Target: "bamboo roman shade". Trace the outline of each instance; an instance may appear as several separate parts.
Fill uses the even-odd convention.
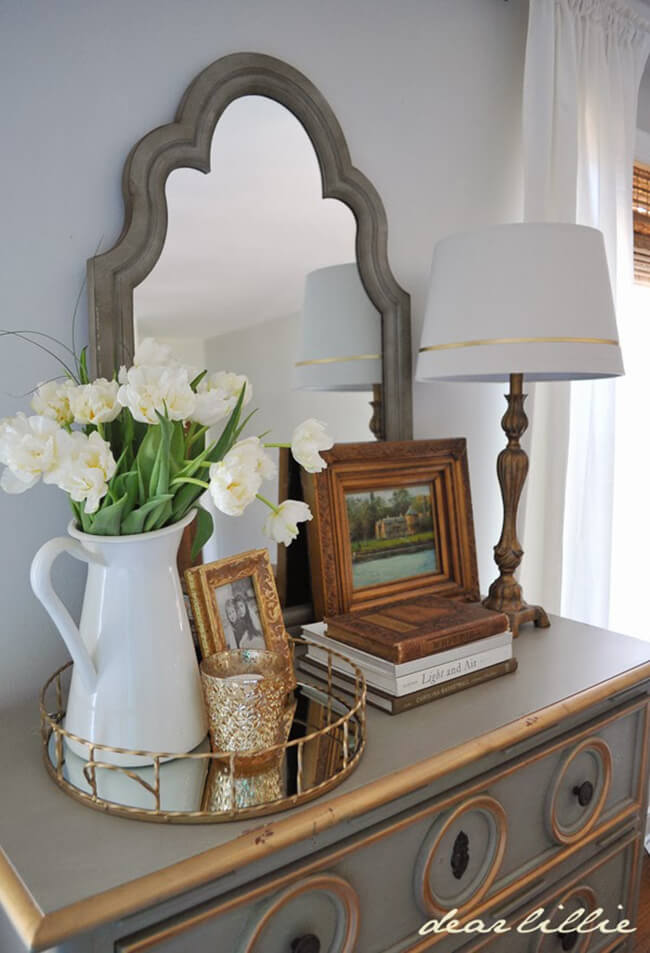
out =
[[[650,166],[636,163],[634,167],[633,184],[633,212],[634,234],[634,277],[636,282],[650,284]]]

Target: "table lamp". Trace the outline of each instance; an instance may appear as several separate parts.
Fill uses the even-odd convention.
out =
[[[370,300],[362,284],[356,263],[352,262],[319,269],[307,274],[301,318],[301,335],[298,358],[295,364],[293,388],[303,390],[330,391],[373,391],[373,415],[369,428],[378,440],[383,439],[382,404],[381,384],[382,378],[382,327],[381,316]]]
[[[543,607],[527,605],[514,575],[523,555],[516,528],[517,508],[528,470],[528,458],[519,441],[529,424],[524,409],[523,378],[534,381],[579,380],[610,377],[624,374],[603,237],[598,230],[572,224],[526,223],[495,226],[446,238],[435,247],[416,375],[418,381],[509,381],[506,411],[501,423],[508,442],[497,458],[497,471],[504,508],[502,535],[493,552],[500,573],[483,603],[487,608],[507,613],[515,637],[521,625],[531,621],[541,628],[550,625]]]

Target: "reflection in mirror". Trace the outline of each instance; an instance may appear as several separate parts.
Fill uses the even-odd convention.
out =
[[[298,763],[298,749],[295,744],[284,749],[279,760],[254,772],[245,768],[233,778],[222,761],[212,760],[207,739],[193,751],[194,757],[172,759],[161,764],[157,772],[160,789],[160,811],[165,812],[207,812],[217,819],[235,809],[241,811],[305,793],[322,785],[344,770],[359,750],[359,736],[356,725],[348,734],[341,725],[325,733],[320,731],[329,720],[327,696],[315,686],[299,684],[290,708],[292,720],[288,732],[288,741],[293,742],[305,738]],[[149,812],[156,810],[155,796],[152,791],[156,784],[156,772],[153,766],[133,767],[126,769],[107,767],[100,759],[94,768],[66,747],[62,775],[63,781],[75,791],[87,796],[93,795],[91,780],[95,781],[97,797],[114,805]],[[48,744],[47,753],[52,769],[57,771],[58,759],[56,737],[53,732]],[[334,698],[331,702],[334,719],[348,712],[346,706]]]
[[[272,432],[271,440],[288,441],[296,424],[311,416],[324,421],[336,442],[373,439],[368,428],[374,378],[381,375],[381,318],[368,299],[359,280],[355,292],[364,314],[346,312],[344,321],[337,320],[338,299],[332,296],[330,310],[320,308],[319,319],[333,328],[367,328],[372,344],[357,352],[359,336],[331,343],[344,350],[327,350],[328,328],[319,330],[319,370],[325,390],[305,389],[295,365],[305,360],[303,321],[306,279],[312,273],[355,260],[356,224],[350,208],[335,199],[322,199],[322,182],[316,154],[303,126],[285,107],[263,96],[246,96],[233,101],[216,125],[211,151],[211,171],[208,176],[189,168],[177,169],[167,178],[168,232],[160,260],[134,292],[135,343],[151,335],[168,345],[177,359],[196,367],[247,374],[253,386],[252,407],[259,408],[245,435]],[[260,533],[265,516],[261,505],[252,504],[241,517],[231,518],[215,512],[207,495],[205,501],[215,516],[215,533],[202,554],[206,562],[253,548],[268,547],[275,563],[275,546]],[[365,355],[345,370],[346,389],[338,391],[342,364],[327,359]],[[265,484],[264,495],[277,499],[278,485]],[[355,365],[358,372],[357,384],[348,372]]]

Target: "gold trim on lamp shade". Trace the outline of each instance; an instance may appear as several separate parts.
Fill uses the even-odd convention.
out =
[[[382,355],[380,354],[363,354],[359,355],[336,357],[331,357],[299,361],[295,363],[296,367],[308,366],[312,365],[327,364],[360,360],[374,360],[381,359]]]
[[[618,340],[600,338],[551,336],[547,337],[522,337],[481,339],[459,342],[454,342],[423,347],[419,348],[419,353],[443,350],[481,346],[530,343],[558,343],[581,344],[600,344],[614,346],[619,346]]]

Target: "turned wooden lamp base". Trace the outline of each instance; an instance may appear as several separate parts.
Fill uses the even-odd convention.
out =
[[[506,398],[508,406],[501,423],[508,440],[507,446],[499,455],[497,462],[497,471],[504,508],[504,520],[500,539],[494,549],[494,557],[501,574],[491,585],[488,596],[482,603],[486,608],[505,613],[509,617],[513,638],[518,636],[520,626],[530,622],[541,628],[550,627],[550,622],[544,609],[540,606],[529,606],[522,598],[522,589],[513,576],[523,557],[523,551],[517,538],[516,519],[519,501],[528,471],[528,457],[519,442],[529,423],[524,411],[523,374],[510,374],[510,390]]]

